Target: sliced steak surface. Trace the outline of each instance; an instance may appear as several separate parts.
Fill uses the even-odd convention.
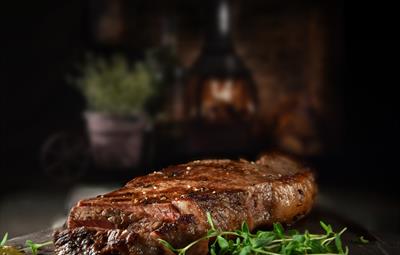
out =
[[[276,154],[262,156],[257,162],[225,160],[201,160],[169,167],[151,174],[133,179],[122,188],[113,192],[94,198],[81,200],[71,211],[67,223],[67,230],[55,233],[56,254],[69,254],[165,254],[169,252],[156,240],[160,238],[166,240],[176,247],[182,247],[204,235],[209,228],[205,213],[210,212],[216,226],[221,229],[232,230],[239,228],[243,221],[247,221],[251,229],[262,227],[277,222],[291,223],[308,213],[313,204],[316,191],[313,173],[288,157]],[[198,245],[191,250],[192,254],[207,254],[207,242]]]

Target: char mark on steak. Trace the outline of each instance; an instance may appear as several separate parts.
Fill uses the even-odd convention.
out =
[[[158,237],[166,240],[176,247],[182,247],[204,235],[209,228],[205,213],[210,212],[216,227],[225,230],[238,229],[243,221],[247,221],[251,229],[269,225],[275,222],[291,223],[310,212],[317,191],[312,172],[288,157],[276,154],[262,156],[257,162],[225,160],[200,160],[170,167],[151,174],[133,179],[122,188],[113,192],[94,198],[81,200],[71,210],[65,230],[55,233],[56,254],[60,255],[75,254],[99,254],[145,255],[168,254],[167,250],[158,243]],[[207,242],[202,242],[191,250],[191,254],[207,254]]]

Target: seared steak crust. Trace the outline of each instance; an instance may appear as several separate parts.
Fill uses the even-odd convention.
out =
[[[251,229],[278,222],[290,223],[308,213],[312,206],[316,192],[313,174],[293,160],[281,155],[265,155],[256,162],[224,160],[202,160],[169,167],[161,171],[133,179],[122,188],[113,192],[94,198],[82,200],[71,210],[67,224],[67,229],[61,232],[55,233],[56,254],[144,254],[164,254],[168,252],[156,240],[162,238],[177,247],[181,247],[204,235],[209,227],[206,220],[206,212],[210,212],[217,227],[226,230],[233,230],[240,227],[242,221],[247,221]],[[192,250],[192,254],[203,254],[207,252],[207,243],[202,243]]]

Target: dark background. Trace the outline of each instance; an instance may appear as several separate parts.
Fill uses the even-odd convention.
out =
[[[71,70],[87,48],[95,47],[90,38],[87,23],[86,8],[82,1],[28,1],[1,8],[6,17],[1,40],[4,44],[1,49],[1,106],[3,114],[1,120],[1,196],[7,196],[21,190],[39,189],[44,186],[56,190],[66,189],[70,184],[59,183],[44,174],[40,165],[40,150],[48,135],[59,130],[79,130],[83,124],[80,115],[85,105],[84,99],[75,89],[67,85],[65,78],[66,70]],[[335,91],[339,96],[341,104],[340,110],[343,117],[343,138],[340,145],[340,153],[312,159],[312,163],[319,171],[320,189],[345,195],[353,192],[364,193],[373,200],[397,201],[398,185],[399,122],[398,91],[400,47],[396,7],[382,2],[362,2],[358,4],[346,2],[337,4],[341,19],[339,24],[343,33],[336,54],[343,56],[335,63],[338,73]],[[115,178],[122,183],[130,177],[124,176]],[[399,225],[392,226],[391,230],[400,233]]]

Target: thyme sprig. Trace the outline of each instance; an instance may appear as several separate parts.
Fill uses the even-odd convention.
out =
[[[286,232],[280,223],[274,223],[272,231],[258,231],[254,234],[250,232],[247,222],[243,222],[240,230],[232,231],[223,231],[216,228],[211,217],[210,213],[207,213],[207,218],[210,228],[205,236],[196,240],[182,248],[175,248],[165,240],[159,239],[159,242],[176,254],[181,255],[185,255],[187,251],[198,243],[204,240],[210,240],[209,251],[211,255],[225,255],[229,254],[236,255],[296,255],[312,254],[347,255],[349,251],[347,246],[343,247],[341,239],[341,235],[346,231],[346,227],[337,233],[333,231],[331,225],[328,225],[321,221],[320,224],[325,233],[323,234],[311,234],[306,230],[303,234],[296,230],[290,230]]]

